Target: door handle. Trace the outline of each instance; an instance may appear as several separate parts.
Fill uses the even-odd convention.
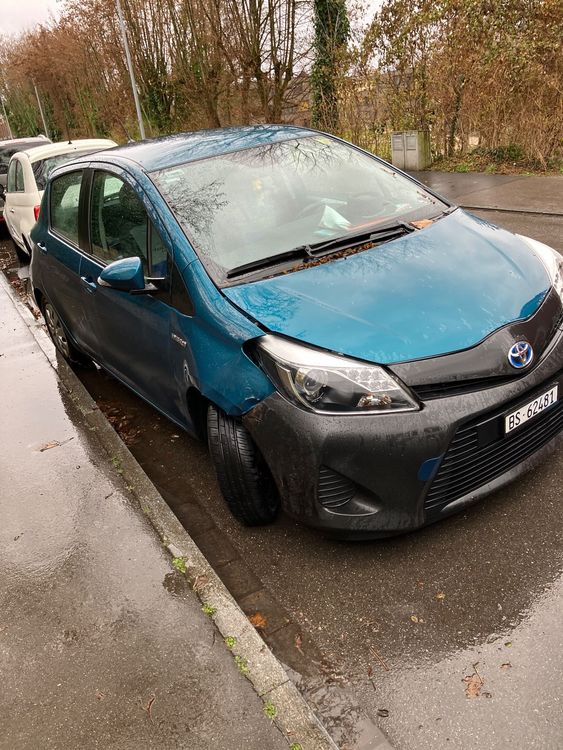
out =
[[[38,242],[37,241],[36,246],[42,253],[46,253],[47,251],[46,245],[44,243]]]
[[[97,287],[96,283],[91,277],[81,276],[81,281],[86,291],[92,293],[96,291]]]

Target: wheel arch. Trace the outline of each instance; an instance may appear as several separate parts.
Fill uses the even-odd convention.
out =
[[[37,305],[43,314],[43,307],[42,307],[45,296],[39,288],[35,287],[33,289],[33,295]]]
[[[206,397],[194,386],[190,386],[187,391],[185,396],[189,416],[192,423],[196,436],[203,442],[207,442],[207,411],[212,402]]]

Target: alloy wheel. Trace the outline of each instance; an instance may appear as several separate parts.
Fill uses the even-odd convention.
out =
[[[49,303],[45,303],[44,310],[46,323],[51,337],[56,346],[68,360],[70,357],[70,350],[68,341],[61,321],[53,306]]]

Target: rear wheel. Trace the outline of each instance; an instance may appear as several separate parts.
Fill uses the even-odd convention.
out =
[[[270,471],[248,432],[242,424],[213,406],[209,406],[207,417],[208,445],[222,494],[231,512],[239,521],[248,526],[255,526],[268,524],[274,521],[279,511],[280,504],[278,492]]]
[[[93,363],[91,359],[82,353],[70,342],[65,329],[59,316],[52,304],[47,301],[43,301],[42,308],[42,313],[46,323],[49,334],[57,349],[69,363],[79,365],[83,367],[91,367]]]

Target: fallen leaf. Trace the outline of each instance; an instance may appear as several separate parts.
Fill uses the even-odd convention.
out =
[[[48,450],[52,448],[58,447],[60,445],[59,441],[53,441],[46,443],[39,447],[39,452],[43,452]]]
[[[102,700],[105,698],[105,694],[102,692],[98,690],[96,690],[96,697],[98,700]]]
[[[373,669],[370,664],[370,666],[368,666],[367,674],[370,679],[373,675]]]
[[[389,716],[389,710],[387,709],[378,709],[377,711],[377,715],[380,717],[385,718]]]
[[[295,637],[295,645],[297,649],[303,656],[302,645],[302,636],[298,633]]]
[[[425,622],[423,618],[416,615],[411,615],[410,619],[411,619],[412,622],[418,624],[422,624]]]
[[[156,696],[152,694],[149,699],[146,705],[144,707],[143,705],[143,710],[147,712],[149,718],[152,722],[152,715],[151,713],[153,704]]]
[[[442,601],[446,598],[446,594],[443,592],[438,592],[436,595],[436,599],[438,600],[442,600]]]
[[[500,665],[501,670],[502,669],[507,669],[512,668],[512,664],[509,662],[507,662]]]
[[[209,581],[208,576],[202,574],[197,577],[193,585],[193,590],[197,593],[203,589],[207,585]]]
[[[258,612],[248,618],[250,622],[255,628],[259,629],[263,629],[267,627],[267,621],[265,617],[259,612]]]
[[[418,229],[422,229],[432,224],[434,220],[428,219],[421,219],[423,220],[412,221],[410,222],[412,226],[413,226]]]
[[[39,452],[43,452],[53,448],[62,446],[70,442],[75,437],[70,437],[62,441],[56,441],[58,440],[51,441],[39,447]]]
[[[474,673],[473,675],[470,675],[463,678],[463,682],[466,683],[465,691],[466,697],[471,698],[475,698],[480,696],[481,690],[483,686],[484,682],[478,674]]]
[[[504,643],[505,647],[512,647],[512,642],[509,641]]]

